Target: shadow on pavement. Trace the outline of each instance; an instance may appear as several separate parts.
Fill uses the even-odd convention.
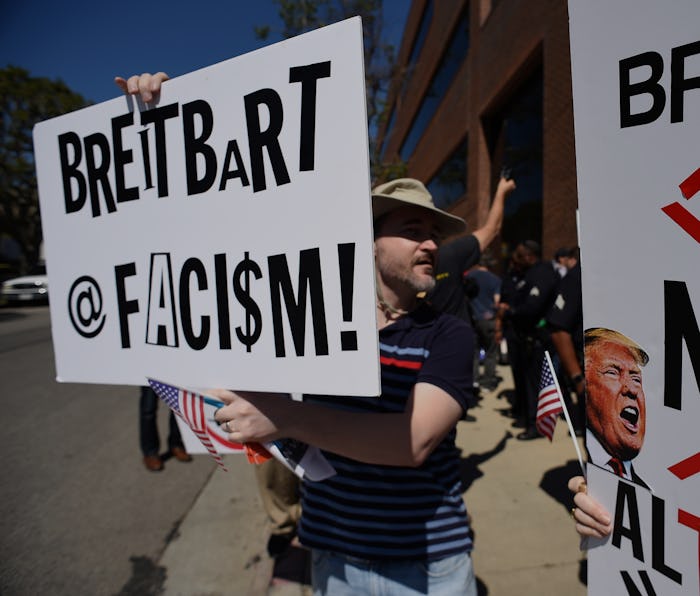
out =
[[[162,593],[166,575],[166,571],[164,567],[160,567],[148,557],[144,556],[131,556],[130,559],[132,566],[132,576],[116,596],[155,596]]]
[[[462,483],[462,492],[465,492],[475,480],[483,476],[483,472],[479,468],[480,465],[504,451],[507,441],[514,436],[510,431],[506,431],[503,437],[492,449],[482,453],[474,453],[465,458],[461,458],[460,463],[460,476]]]
[[[580,475],[581,471],[578,460],[569,460],[562,466],[548,470],[544,473],[539,486],[547,494],[562,505],[568,514],[573,504],[572,493],[567,489],[568,480],[573,476]],[[587,585],[587,561],[584,555],[579,562],[578,579],[582,585]]]
[[[562,466],[548,470],[544,473],[539,486],[546,493],[561,504],[568,513],[573,505],[572,495],[567,487],[569,478],[582,474],[577,460],[569,460]]]

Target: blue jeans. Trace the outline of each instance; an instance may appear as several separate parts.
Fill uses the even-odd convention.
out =
[[[314,596],[410,596],[419,595],[442,596],[477,596],[477,588],[470,553],[464,553],[434,561],[414,560],[396,561],[364,560],[328,551],[312,549],[312,583]]]

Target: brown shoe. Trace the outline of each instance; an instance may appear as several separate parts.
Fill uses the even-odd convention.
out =
[[[149,456],[144,456],[143,461],[146,468],[150,471],[155,472],[163,470],[163,463],[161,459],[158,455],[147,455]]]
[[[192,457],[187,453],[183,447],[173,447],[170,451],[171,455],[176,459],[181,462],[188,462],[192,461]]]

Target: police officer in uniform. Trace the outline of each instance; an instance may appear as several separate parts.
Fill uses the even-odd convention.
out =
[[[564,372],[566,374],[569,391],[564,391],[564,398],[573,418],[572,423],[578,436],[582,436],[585,428],[585,387],[583,369],[583,330],[581,269],[578,257],[578,247],[570,250],[568,257],[568,271],[561,281],[553,304],[547,316],[547,322],[552,342],[556,350]],[[570,394],[572,390],[576,393],[577,399],[576,408],[573,407]]]
[[[514,378],[516,395],[515,413],[518,418],[515,422],[526,429],[516,436],[520,440],[530,440],[540,437],[535,425],[539,383],[544,353],[549,341],[545,318],[554,300],[560,278],[549,261],[541,261],[541,248],[536,241],[526,240],[517,245],[512,257],[513,263],[522,273],[522,278],[518,281],[511,302],[504,307],[504,314],[506,321],[511,327],[511,343],[509,343],[509,355]]]

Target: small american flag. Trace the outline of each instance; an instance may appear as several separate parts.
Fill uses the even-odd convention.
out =
[[[222,469],[227,471],[222,459],[213,444],[207,430],[204,406],[205,402],[203,396],[148,378],[149,383],[157,395],[179,416],[185,421]]]
[[[536,417],[536,428],[540,434],[547,437],[552,441],[557,418],[563,411],[561,396],[554,377],[554,373],[551,366],[549,358],[545,356],[543,359],[541,376],[539,389],[537,410]]]

